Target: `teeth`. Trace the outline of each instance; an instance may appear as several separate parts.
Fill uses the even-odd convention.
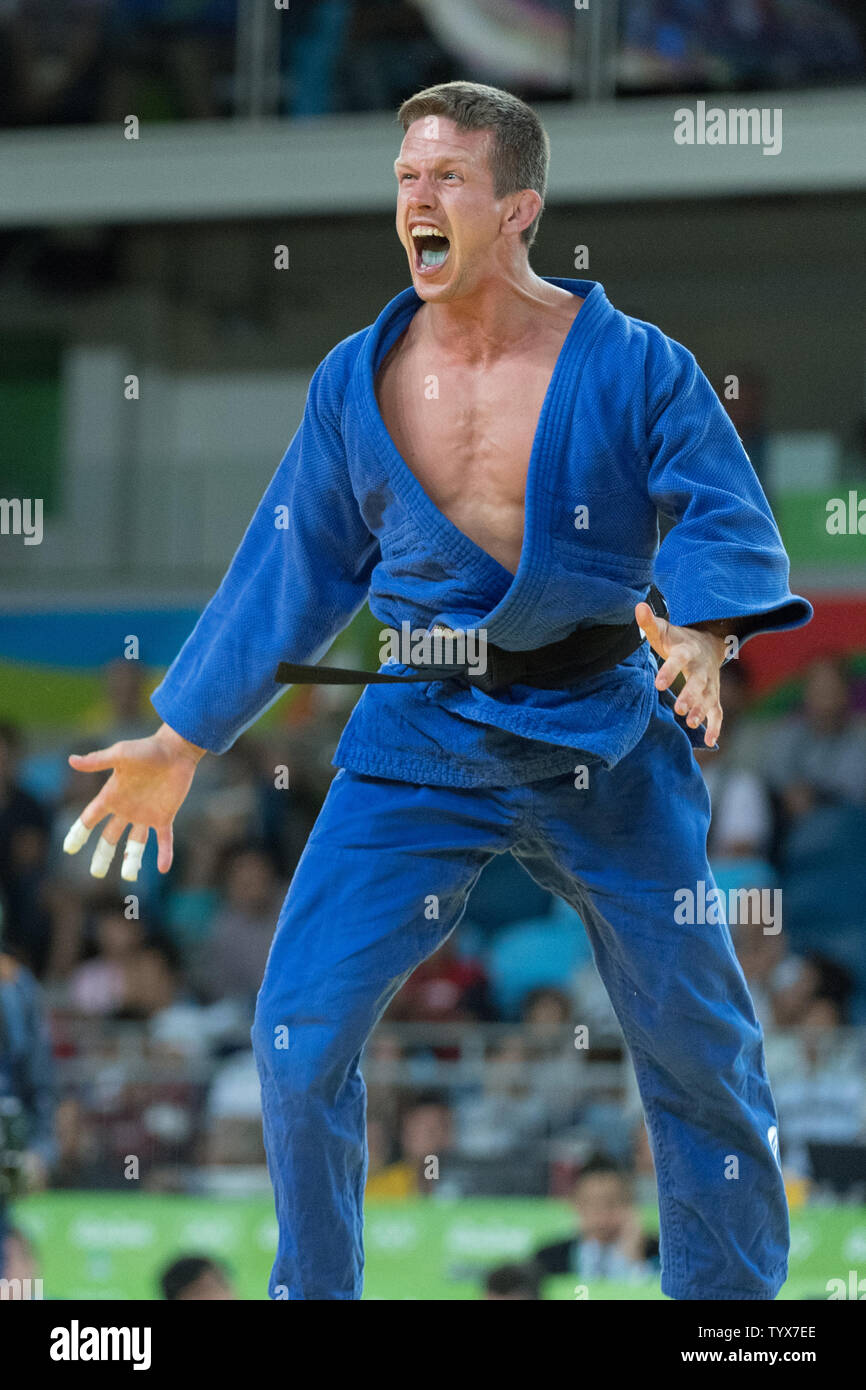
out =
[[[431,224],[421,224],[411,229],[411,234],[414,239],[434,240],[439,243],[444,243],[444,247],[440,244],[434,247],[426,246],[420,249],[420,264],[426,268],[435,268],[441,265],[449,254],[450,248],[449,240],[441,230]]]

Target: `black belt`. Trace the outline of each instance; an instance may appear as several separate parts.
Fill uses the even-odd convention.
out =
[[[636,650],[644,639],[635,620],[628,624],[594,626],[578,628],[561,641],[527,651],[512,651],[487,643],[485,649],[487,661],[486,672],[479,674],[467,663],[411,664],[410,669],[398,672],[374,672],[281,662],[274,678],[280,684],[364,685],[459,679],[487,693],[515,684],[551,688],[563,688],[614,667]]]

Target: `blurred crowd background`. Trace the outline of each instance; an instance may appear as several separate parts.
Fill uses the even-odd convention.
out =
[[[285,216],[196,222],[105,214],[0,226],[0,496],[44,498],[46,535],[39,546],[0,534],[0,896],[0,1148],[7,1191],[130,1192],[129,1155],[139,1159],[135,1190],[216,1198],[268,1192],[249,1026],[279,906],[334,771],[329,761],[356,691],[294,690],[223,758],[205,758],[177,824],[175,867],[160,879],[152,844],[136,887],[88,876],[89,854],[63,856],[62,837],[103,780],[70,773],[66,756],[154,730],[148,695],[219,578],[298,417],[311,369],[336,341],[368,322],[407,280],[388,214],[354,209],[293,217],[289,153]],[[550,205],[533,259],[539,273],[600,278],[617,306],[653,320],[694,349],[717,389],[736,371],[739,396],[724,400],[778,514],[794,563],[793,586],[816,602],[816,620],[801,636],[759,640],[723,671],[724,734],[719,754],[699,757],[713,799],[710,858],[722,889],[782,889],[782,931],[740,921],[734,939],[766,1035],[768,1066],[780,1113],[782,1160],[792,1204],[866,1201],[866,560],[858,532],[828,550],[823,501],[866,481],[866,361],[858,287],[862,288],[863,189],[703,196],[659,205],[647,200]],[[52,126],[99,128],[129,115],[164,125],[275,118],[298,143],[309,120],[385,114],[419,86],[460,76],[496,83],[558,110],[604,99],[639,116],[642,97],[850,88],[866,83],[866,11],[854,0],[619,0],[588,30],[567,0],[295,0],[286,8],[240,0],[0,0],[0,145]],[[546,1273],[655,1278],[658,1246],[636,1215],[654,1202],[652,1162],[630,1064],[577,917],[502,856],[485,869],[459,930],[401,991],[367,1049],[371,1200],[557,1197],[575,1204],[576,1223],[534,1261],[494,1270],[485,1297],[537,1298]],[[232,1297],[229,1278],[197,1257],[164,1280],[163,1297]],[[376,624],[362,614],[338,647],[344,665],[376,662]],[[28,1267],[24,1235],[7,1235],[6,1267]],[[291,246],[293,271],[281,282],[273,270],[273,244]],[[589,268],[572,270],[574,241],[590,244]],[[141,380],[135,408],[122,391],[128,371]],[[341,273],[361,258],[363,276]]]
[[[228,117],[252,98],[242,68],[259,46],[263,56],[263,108],[297,118],[341,112],[383,110],[400,103],[406,92],[451,78],[457,68],[467,77],[517,89],[527,100],[564,99],[588,76],[575,22],[575,0],[285,0],[259,14],[255,0],[69,0],[61,7],[48,0],[4,0],[0,9],[0,121],[11,126],[116,121],[132,110],[147,118],[168,120]],[[604,6],[612,47],[609,80],[620,95],[681,91],[747,90],[862,80],[866,74],[866,17],[858,0],[612,0]],[[266,48],[263,33],[270,28],[279,40]]]
[[[24,967],[5,988],[20,995],[19,1019],[39,1124],[33,1146],[54,1188],[128,1188],[127,1155],[139,1156],[143,1190],[225,1195],[261,1191],[265,1184],[257,1076],[248,1038],[254,1003],[283,895],[332,774],[330,759],[345,710],[318,691],[304,692],[280,726],[246,735],[224,757],[205,759],[177,825],[177,865],[161,880],[149,854],[140,886],[93,880],[88,855],[63,856],[62,837],[103,780],[69,772],[64,754],[150,732],[154,722],[146,698],[154,677],[138,662],[119,659],[104,674],[103,700],[59,742],[0,724],[0,881],[4,918],[3,951]],[[653,1172],[641,1111],[620,1033],[575,913],[536,886],[508,854],[485,869],[462,926],[402,989],[375,1034],[368,1052],[370,1197],[569,1195],[580,1172],[602,1159],[633,1179],[645,1202],[653,1200]],[[767,1057],[780,1112],[783,1162],[794,1195],[825,1190],[853,1200],[863,1195],[866,1160],[866,956],[863,946],[863,848],[866,841],[866,680],[853,678],[843,661],[821,660],[808,671],[801,702],[789,715],[755,721],[749,714],[747,677],[736,662],[724,670],[726,733],[720,754],[701,757],[713,800],[711,859],[720,888],[781,888],[785,926],[766,930],[766,913],[734,926],[736,946],[767,1036]],[[33,1011],[37,981],[48,1012],[48,1040]],[[863,1145],[861,1164],[839,1164],[845,1145]],[[284,767],[290,768],[290,788],[274,787]],[[440,1164],[432,1182],[429,1156]]]

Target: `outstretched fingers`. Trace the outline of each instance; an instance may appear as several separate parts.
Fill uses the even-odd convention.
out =
[[[120,745],[116,743],[107,749],[97,750],[83,755],[75,754],[69,755],[68,760],[69,764],[78,771],[89,772],[112,770],[116,766],[118,752]]]
[[[86,823],[84,814],[76,819],[68,831],[63,843],[64,852],[71,855],[76,854],[86,843],[96,822],[95,818],[89,827]]]
[[[148,813],[139,796],[126,796],[129,786],[122,773],[131,759],[130,745],[119,742],[108,748],[81,755],[71,754],[68,761],[74,769],[85,772],[115,771],[70,828],[62,845],[66,853],[75,854],[85,845],[96,826],[108,816],[107,822],[95,846],[89,872],[100,879],[105,877],[114,859],[117,845],[130,822],[124,814],[117,814],[118,806],[137,810],[139,814]],[[120,877],[127,882],[135,882],[140,872],[150,829],[149,823],[133,822],[124,849]],[[155,826],[159,850],[159,869],[163,874],[170,868],[173,856],[172,826]]]
[[[95,848],[90,867],[90,872],[94,877],[101,878],[105,877],[115,855],[116,847],[126,828],[127,822],[116,816],[112,816],[105,827]]]
[[[708,716],[705,737],[705,743],[707,747],[713,748],[717,743],[721,730],[723,719],[723,709],[718,701],[710,711]]]
[[[158,847],[158,858],[157,863],[159,872],[163,874],[167,873],[171,867],[173,856],[173,828],[172,823],[155,827]]]
[[[637,604],[634,611],[636,620],[640,629],[644,633],[652,648],[663,658],[667,653],[664,649],[668,640],[668,632],[670,624],[664,619],[655,614],[649,604],[644,601]]]
[[[149,832],[148,825],[133,825],[125,845],[121,870],[121,879],[130,882],[136,882],[140,870]]]
[[[125,831],[128,822],[117,816],[111,816],[95,846],[90,866],[90,873],[97,878],[104,878],[112,864],[117,846]],[[129,882],[136,882],[140,871],[149,832],[148,825],[137,824],[132,827],[124,849],[121,871],[121,878]],[[85,845],[95,827],[106,814],[104,807],[100,812],[94,801],[74,823],[64,839],[63,848],[66,853],[75,854]],[[169,838],[167,868],[171,862],[171,836],[169,827]]]
[[[667,689],[683,671],[683,660],[678,650],[672,655],[659,668],[655,681],[656,689],[661,690]]]
[[[63,851],[71,855],[76,854],[87,842],[93,830],[111,811],[106,794],[107,782],[100,792],[87,805],[68,831],[63,843]]]
[[[690,728],[696,728],[702,723],[715,699],[709,682],[700,675],[688,679],[676,698],[675,709],[677,714],[686,716],[686,721]]]

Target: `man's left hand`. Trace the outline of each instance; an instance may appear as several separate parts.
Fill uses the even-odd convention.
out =
[[[682,674],[686,680],[676,699],[675,713],[686,716],[687,725],[694,729],[706,722],[704,742],[710,749],[716,744],[721,729],[723,714],[720,702],[720,668],[727,654],[724,636],[693,627],[677,626],[654,614],[648,603],[642,602],[635,607],[635,618],[654,650],[664,660],[655,681],[656,689],[665,690]]]

